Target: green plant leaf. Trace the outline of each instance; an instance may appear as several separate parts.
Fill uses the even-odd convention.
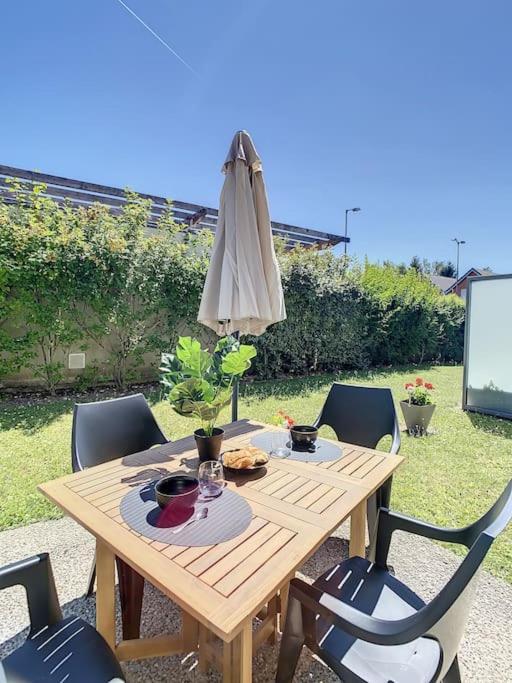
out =
[[[161,365],[159,369],[162,374],[161,379],[161,383],[165,386],[171,388],[180,382],[183,381],[184,377],[182,370],[182,365],[178,359],[174,354],[166,353],[167,354],[162,354]]]
[[[197,404],[207,401],[213,400],[214,394],[211,386],[204,380],[192,378],[176,384],[168,394],[168,399],[178,414],[185,415],[191,415],[197,412]]]
[[[256,350],[254,346],[250,345],[240,345],[238,350],[229,352],[222,360],[221,368],[223,373],[233,376],[238,376],[243,374],[251,365],[250,359],[256,356]]]
[[[229,335],[219,339],[216,345],[214,352],[216,354],[220,354],[225,355],[231,351],[236,349],[240,347],[240,343],[233,335]]]
[[[193,377],[202,377],[211,365],[212,361],[211,355],[206,351],[202,349],[199,341],[190,337],[179,337],[178,344],[176,350],[176,355],[183,365],[183,372]]]

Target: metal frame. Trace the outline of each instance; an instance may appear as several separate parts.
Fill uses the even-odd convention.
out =
[[[500,280],[501,279],[512,279],[512,274],[499,274],[501,275],[481,276],[468,277],[468,283],[466,301],[466,313],[464,337],[463,368],[462,407],[464,411],[479,413],[507,419],[512,419],[512,412],[507,412],[472,406],[467,404],[467,388],[469,353],[469,343],[471,323],[471,305],[472,285],[476,282]]]
[[[61,204],[68,200],[73,207],[88,206],[96,202],[106,205],[113,214],[118,214],[126,202],[126,191],[120,188],[22,169],[0,164],[0,199],[6,202],[12,201],[6,180],[16,178],[24,182],[25,192],[35,183],[45,184],[46,188],[42,194]],[[276,221],[271,221],[273,235],[284,239],[288,248],[299,245],[305,248],[326,249],[344,242],[349,243],[351,238],[310,228],[296,226]],[[202,229],[208,229],[215,233],[219,209],[177,200],[172,200],[172,214],[176,221],[185,225],[188,232],[194,233]],[[168,207],[167,198],[151,194],[138,192],[138,197],[152,201],[148,226],[150,231],[154,228],[159,218]]]

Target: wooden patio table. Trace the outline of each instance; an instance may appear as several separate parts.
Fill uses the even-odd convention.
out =
[[[365,555],[366,499],[391,476],[403,459],[399,456],[342,443],[341,459],[315,464],[271,457],[264,477],[257,478],[235,475],[226,485],[249,501],[253,514],[251,524],[242,534],[232,540],[206,547],[183,547],[151,540],[131,530],[121,517],[119,507],[122,497],[134,486],[151,480],[163,474],[195,471],[198,465],[194,439],[189,437],[42,484],[39,488],[51,500],[95,536],[97,559],[97,627],[121,661],[199,650],[199,665],[203,670],[213,663],[223,672],[223,681],[250,683],[253,651],[266,641],[275,639],[279,614],[285,613],[288,583],[302,565],[346,518],[351,518],[350,555]],[[182,608],[183,622],[180,634],[115,641],[115,559],[116,555]],[[253,421],[243,420],[225,426],[224,449],[247,446],[255,434],[276,429]],[[257,614],[262,620],[259,630],[253,632],[252,621]]]

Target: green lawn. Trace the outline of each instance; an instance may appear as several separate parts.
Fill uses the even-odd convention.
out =
[[[404,383],[419,374],[435,384],[437,408],[432,425],[435,433],[424,438],[412,438],[403,433],[401,453],[406,459],[394,478],[392,508],[447,526],[458,526],[468,523],[481,514],[500,492],[512,474],[512,423],[485,416],[463,413],[460,407],[462,368],[458,367],[424,367],[413,369],[340,374],[339,379],[378,386],[391,386],[397,401],[404,395]],[[0,407],[0,529],[60,516],[59,511],[36,491],[37,483],[57,477],[70,470],[70,439],[73,398],[17,402],[4,401]],[[324,376],[249,384],[242,391],[240,415],[267,422],[280,407],[303,423],[315,419],[334,376]],[[167,435],[173,439],[189,434],[194,426],[192,422],[178,416],[162,401],[158,389],[147,393],[156,416]],[[486,565],[494,574],[512,582],[512,527],[497,542]],[[226,410],[223,421],[230,421]]]

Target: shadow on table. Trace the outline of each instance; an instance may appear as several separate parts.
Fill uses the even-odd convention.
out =
[[[156,446],[145,454],[148,465],[155,465],[155,470],[164,469],[156,467],[160,464],[168,463],[179,458],[180,465],[193,470],[198,468],[198,459],[195,440],[192,434],[178,440],[170,441],[165,444]],[[245,419],[238,422],[229,424],[222,426],[225,430],[225,439],[236,438],[263,429],[261,425],[253,424],[249,419]],[[141,467],[140,453],[126,456],[122,459],[122,464],[128,467]]]
[[[132,487],[136,487],[144,484],[148,484],[169,474],[168,470],[164,468],[148,468],[133,475],[121,478],[121,483],[127,483]]]
[[[267,467],[262,467],[255,470],[245,470],[240,472],[240,473],[224,469],[224,477],[226,481],[233,483],[238,488],[262,478],[267,474]]]

